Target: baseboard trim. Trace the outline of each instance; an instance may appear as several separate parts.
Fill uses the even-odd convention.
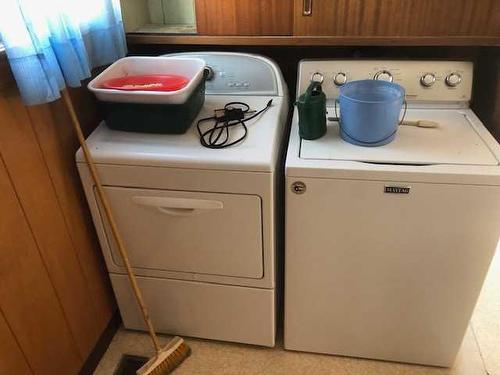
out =
[[[114,336],[118,330],[122,322],[121,317],[117,310],[111,318],[107,326],[99,338],[94,348],[87,358],[82,367],[78,375],[90,375],[94,372],[105,353],[111,342]]]

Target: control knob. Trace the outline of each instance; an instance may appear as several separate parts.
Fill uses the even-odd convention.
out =
[[[393,82],[393,78],[392,73],[386,70],[382,70],[382,71],[377,72],[374,77],[375,80],[380,80],[384,81]]]
[[[461,83],[462,79],[461,75],[459,73],[455,72],[453,72],[448,75],[445,80],[446,85],[447,85],[450,87],[455,87],[459,85]]]
[[[347,75],[341,71],[334,76],[334,84],[337,86],[343,86],[347,81]]]
[[[432,73],[427,73],[423,75],[420,80],[421,85],[425,87],[430,87],[435,84],[436,79],[435,75]]]
[[[204,69],[204,72],[206,81],[210,81],[214,79],[215,74],[213,68],[210,66],[206,65]]]

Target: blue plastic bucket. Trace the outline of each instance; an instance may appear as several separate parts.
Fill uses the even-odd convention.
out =
[[[389,143],[395,138],[399,123],[399,118],[405,98],[405,91],[400,85],[386,81],[370,80],[351,81],[340,88],[339,102],[340,108],[340,134],[343,140],[356,145],[367,146],[381,146]]]

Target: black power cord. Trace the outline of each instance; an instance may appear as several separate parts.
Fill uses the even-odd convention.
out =
[[[197,123],[197,127],[200,138],[200,143],[205,147],[213,149],[220,149],[232,146],[244,140],[248,134],[248,129],[245,123],[253,119],[267,111],[272,105],[272,98],[264,108],[259,111],[251,111],[248,104],[241,102],[231,102],[226,104],[223,109],[216,109],[214,116],[200,119]],[[230,129],[236,126],[242,126],[245,134],[233,141],[230,141]],[[214,123],[208,130],[202,130],[201,124],[209,121],[214,121]]]

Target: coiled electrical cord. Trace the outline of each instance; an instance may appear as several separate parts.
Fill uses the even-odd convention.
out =
[[[248,133],[248,129],[245,123],[259,116],[268,110],[272,105],[272,98],[264,108],[258,111],[251,111],[248,104],[241,102],[231,102],[226,104],[223,109],[215,110],[215,115],[210,117],[200,119],[197,123],[197,128],[200,138],[200,143],[205,147],[213,149],[220,149],[232,146],[244,140]],[[244,131],[243,135],[233,141],[230,141],[230,129],[236,126],[241,126]],[[202,130],[201,124],[209,121],[214,121],[214,124],[208,130]]]

